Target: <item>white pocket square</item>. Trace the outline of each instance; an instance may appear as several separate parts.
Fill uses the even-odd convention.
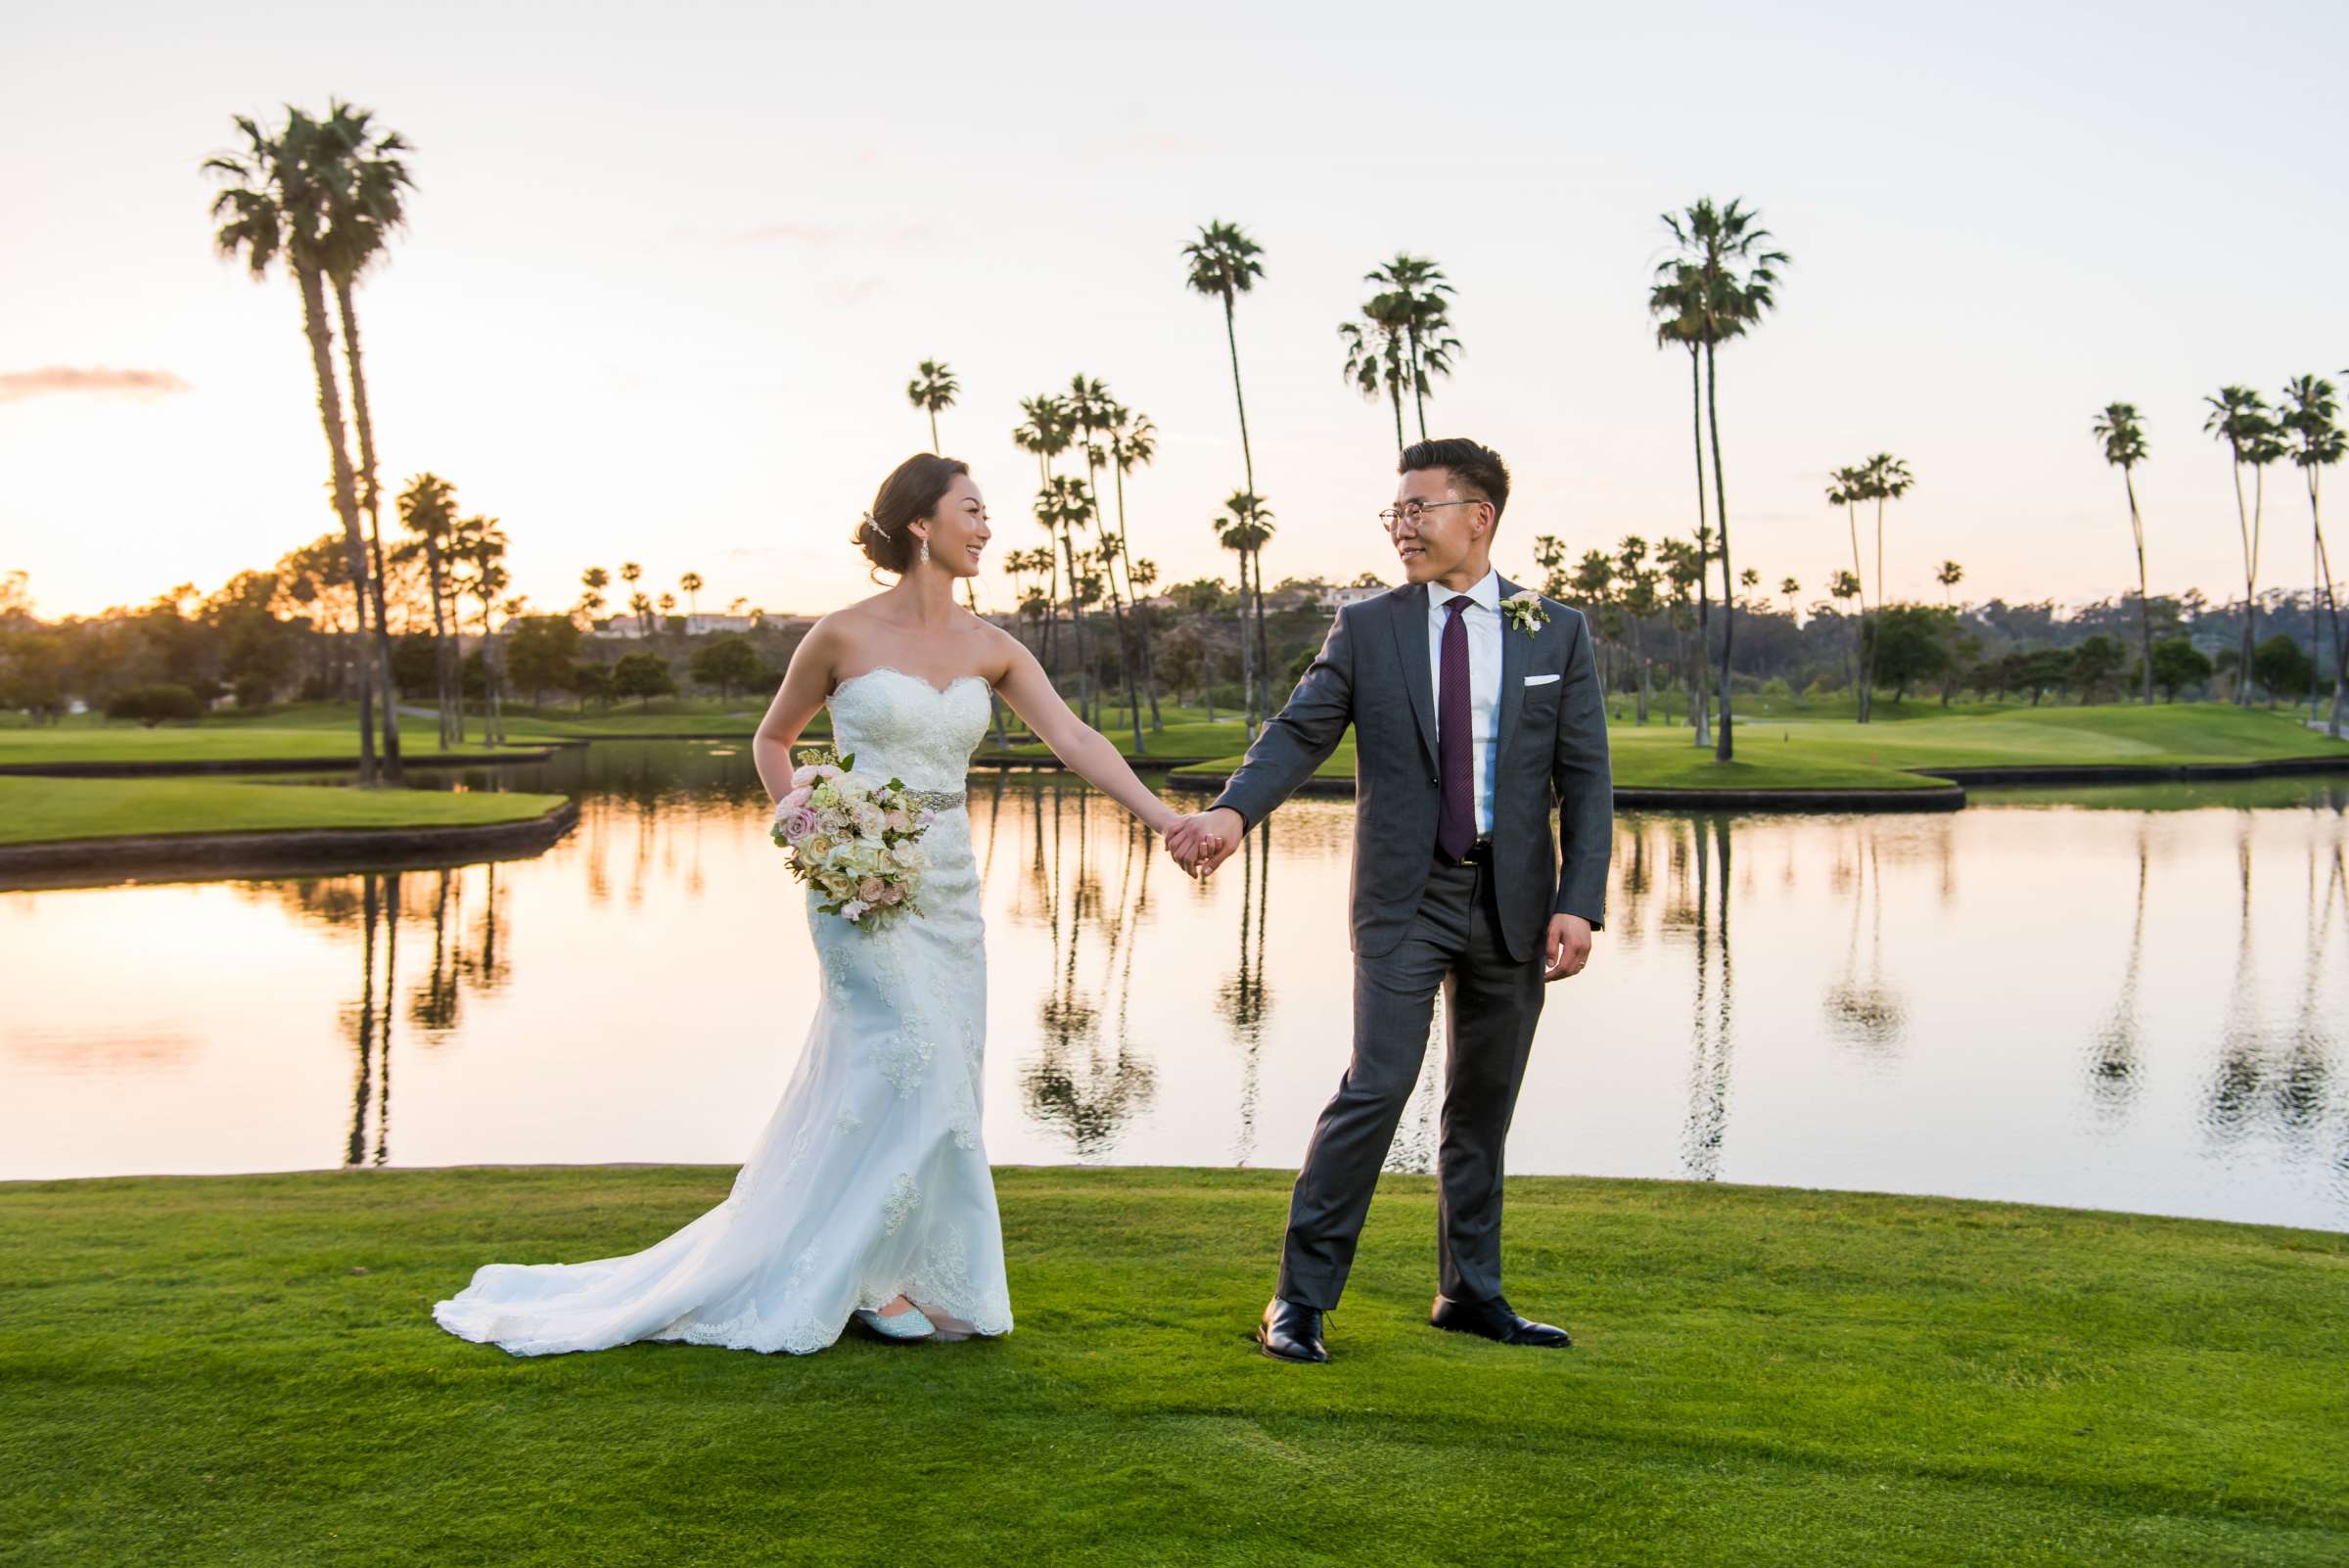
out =
[[[1529,687],[1552,683],[1561,679],[1561,675],[1557,673],[1531,675],[1524,677],[1524,685]]]

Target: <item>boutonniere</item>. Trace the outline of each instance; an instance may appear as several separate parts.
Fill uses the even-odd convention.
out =
[[[1498,607],[1505,623],[1514,629],[1532,636],[1549,621],[1538,592],[1523,589],[1502,601]]]

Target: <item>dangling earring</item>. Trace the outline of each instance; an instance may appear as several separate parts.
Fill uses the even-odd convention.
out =
[[[930,551],[926,538],[920,538],[919,543],[918,560],[920,564],[926,566],[930,560]]]

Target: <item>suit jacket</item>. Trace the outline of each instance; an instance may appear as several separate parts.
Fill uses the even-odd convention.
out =
[[[1419,906],[1433,862],[1441,792],[1426,587],[1415,583],[1340,610],[1322,648],[1278,715],[1269,719],[1215,805],[1233,808],[1251,829],[1315,770],[1352,725],[1357,737],[1357,817],[1352,894],[1352,942],[1358,956],[1380,957],[1400,945]],[[1504,622],[1494,791],[1494,872],[1502,938],[1511,958],[1523,962],[1540,952],[1549,915],[1571,912],[1601,928],[1612,841],[1612,793],[1603,704],[1589,626],[1580,612],[1543,598],[1546,623],[1529,635]],[[1503,579],[1502,599],[1521,590]]]

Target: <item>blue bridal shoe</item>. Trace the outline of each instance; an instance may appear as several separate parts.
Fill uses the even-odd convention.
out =
[[[884,1315],[879,1313],[860,1309],[853,1314],[853,1317],[879,1338],[897,1342],[911,1342],[930,1338],[936,1333],[935,1326],[919,1309],[909,1304],[907,1310],[899,1314]]]

